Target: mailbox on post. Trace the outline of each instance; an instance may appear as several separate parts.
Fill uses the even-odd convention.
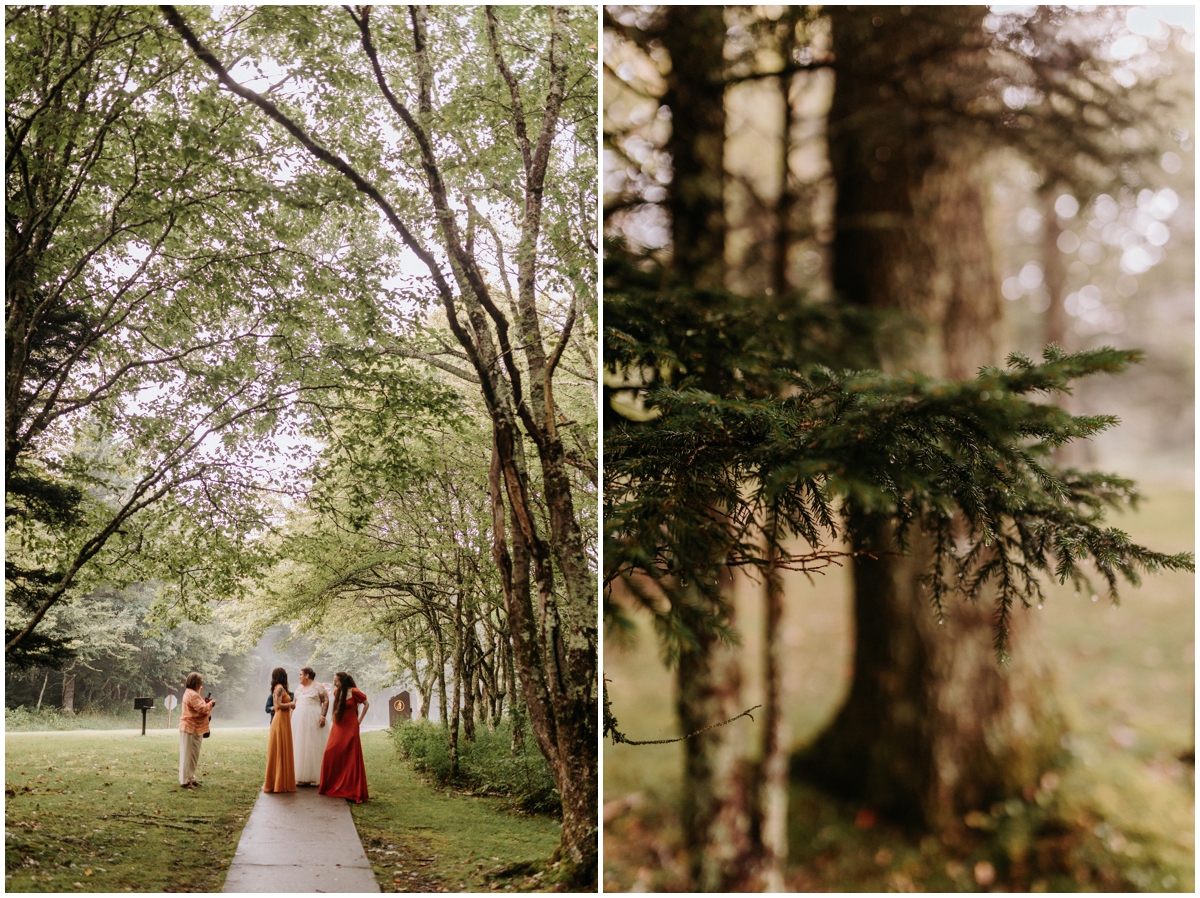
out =
[[[154,699],[152,695],[151,697],[135,697],[134,702],[135,710],[141,710],[143,719],[142,728],[142,735],[145,735],[146,727],[146,716],[148,711],[154,709]]]
[[[410,699],[410,695],[408,691],[403,691],[389,699],[389,726],[393,725],[399,720],[412,720],[412,709]]]

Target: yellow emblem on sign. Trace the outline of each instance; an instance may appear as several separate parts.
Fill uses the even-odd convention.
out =
[[[404,709],[404,705],[403,700],[397,699],[394,703],[394,709],[398,712],[402,712]]]

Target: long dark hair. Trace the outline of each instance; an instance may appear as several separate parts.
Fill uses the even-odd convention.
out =
[[[344,708],[346,696],[349,696],[350,690],[357,687],[352,677],[347,673],[339,671],[335,674],[335,678],[338,682],[334,689],[333,712],[334,720],[340,720],[341,713]]]
[[[273,696],[276,685],[282,685],[285,691],[285,696],[289,693],[288,688],[287,674],[285,669],[281,667],[277,667],[272,671],[271,682],[271,691]]]

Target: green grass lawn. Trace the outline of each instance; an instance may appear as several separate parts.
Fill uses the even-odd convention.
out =
[[[217,729],[203,745],[196,777],[205,785],[191,793],[178,787],[178,732],[79,731],[45,734],[6,733],[5,782],[6,890],[10,892],[220,891],[245,822],[262,787],[267,729]],[[379,882],[384,891],[444,891],[507,889],[538,889],[539,879],[496,875],[498,870],[527,861],[546,861],[558,845],[560,827],[554,819],[513,814],[498,800],[437,792],[421,781],[397,755],[385,732],[364,733],[363,741],[371,801],[350,807]]]
[[[854,825],[858,807],[836,802],[800,783],[792,786],[788,886],[799,890],[978,890],[975,864],[990,864],[1001,873],[1013,865],[1009,852],[1022,853],[1021,832],[1050,814],[1091,835],[1033,848],[1061,854],[1055,863],[1069,871],[1064,878],[1032,876],[1029,888],[1061,890],[1131,887],[1149,890],[1191,891],[1194,880],[1193,770],[1177,756],[1194,745],[1194,577],[1185,573],[1148,576],[1141,588],[1123,588],[1121,605],[1113,609],[1101,593],[1097,603],[1067,587],[1051,587],[1042,611],[1043,641],[1057,668],[1058,693],[1072,730],[1069,746],[1073,761],[1058,786],[1018,813],[985,822],[989,828],[967,828],[956,845],[914,836],[881,824],[868,828]],[[679,888],[682,873],[677,816],[682,747],[604,744],[604,801],[622,800],[634,809],[606,828],[604,871],[606,890]],[[786,719],[792,745],[801,746],[819,732],[843,700],[851,669],[851,617],[846,573],[837,570],[808,582],[799,577],[789,591],[785,615]],[[606,641],[604,665],[614,712],[622,731],[633,740],[676,736],[673,675],[662,665],[651,630],[642,620],[635,646],[625,649]],[[1156,550],[1194,550],[1194,493],[1190,490],[1153,489],[1137,513],[1115,516],[1110,522]],[[741,622],[747,654],[756,656],[756,621]],[[751,686],[745,704],[762,701]]]
[[[266,732],[224,730],[204,741],[196,776],[205,786],[190,792],[178,786],[179,732],[151,731],[145,737],[131,732],[75,731],[45,735],[6,733],[5,780],[6,890],[10,892],[219,891],[245,821],[262,785]]]
[[[382,891],[480,891],[539,888],[537,879],[497,874],[505,868],[525,861],[545,863],[559,844],[560,826],[556,820],[543,816],[520,815],[507,809],[502,800],[437,791],[417,777],[401,758],[384,730],[363,734],[364,757],[368,774],[370,801],[350,808]]]

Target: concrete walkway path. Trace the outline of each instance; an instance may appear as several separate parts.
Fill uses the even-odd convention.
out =
[[[315,787],[299,787],[296,793],[259,794],[242,834],[222,891],[236,893],[270,892],[275,893],[379,893],[379,888],[357,832],[346,799],[320,796]]]

